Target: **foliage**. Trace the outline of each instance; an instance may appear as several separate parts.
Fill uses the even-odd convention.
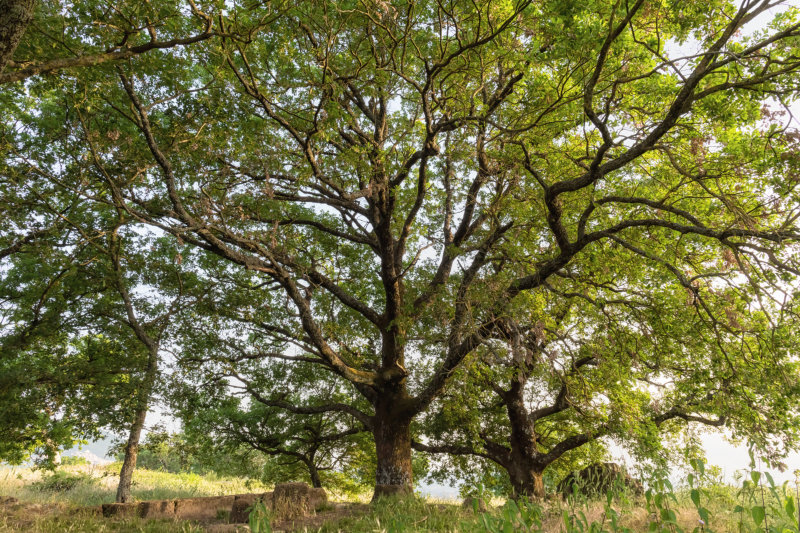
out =
[[[88,460],[84,457],[80,456],[62,456],[60,464],[64,466],[86,465],[90,464]]]
[[[262,483],[302,481],[338,492],[361,493],[369,484],[372,473],[369,465],[375,463],[364,424],[345,414],[325,411],[306,414],[294,413],[285,407],[294,405],[304,388],[312,384],[319,397],[331,402],[343,402],[349,399],[338,383],[312,366],[264,365],[259,360],[237,364],[236,377],[247,384],[243,387],[232,386],[228,389],[198,387],[195,382],[216,382],[208,376],[217,376],[228,368],[225,349],[219,349],[220,345],[232,345],[235,340],[202,343],[213,351],[213,359],[204,361],[202,366],[191,371],[188,364],[184,365],[185,373],[175,380],[184,382],[173,389],[172,402],[178,408],[177,413],[184,421],[184,430],[188,439],[207,456],[214,454],[213,464],[219,464],[222,457],[229,456],[226,461],[243,473],[249,467],[249,475],[259,470]],[[199,347],[191,351],[199,356]],[[254,461],[261,453],[266,457]]]
[[[18,460],[38,447],[55,447],[105,425],[119,425],[151,396],[140,375],[143,338],[163,340],[200,394],[242,392],[266,407],[236,406],[246,430],[259,415],[297,428],[289,413],[316,422],[330,415],[337,430],[366,429],[374,438],[375,484],[411,486],[414,477],[411,445],[447,434],[450,422],[466,422],[449,447],[478,444],[478,456],[497,443],[512,456],[517,443],[504,435],[525,432],[531,483],[566,452],[608,434],[622,439],[640,457],[657,455],[662,435],[682,431],[689,424],[725,425],[775,459],[796,446],[800,389],[797,353],[798,134],[778,114],[798,96],[800,15],[794,5],[718,0],[687,6],[680,2],[442,1],[189,2],[103,4],[87,0],[69,6],[45,4],[14,56],[21,61],[87,58],[87,69],[47,70],[0,91],[3,154],[0,205],[12,215],[0,222],[1,385],[0,456]],[[141,304],[139,332],[122,331],[134,301]],[[111,278],[131,291],[124,306],[109,288]],[[170,301],[187,313],[170,328]],[[502,419],[511,404],[527,423]],[[514,399],[487,405],[486,396],[497,392]],[[205,295],[183,303],[183,289]],[[444,418],[422,420],[430,407]],[[97,345],[108,361],[95,366]]]
[[[19,464],[33,453],[44,449],[45,458],[52,457],[56,448],[72,446],[82,439],[98,438],[102,431],[128,431],[144,390],[150,391],[155,386],[150,354],[152,350],[135,331],[140,324],[148,324],[140,331],[162,342],[168,339],[170,305],[192,287],[190,276],[182,276],[172,264],[157,260],[158,245],[166,246],[160,253],[169,254],[169,243],[119,231],[117,242],[97,243],[109,230],[105,229],[107,211],[87,209],[82,212],[72,211],[72,230],[60,236],[59,246],[42,238],[9,256],[0,275],[0,297],[5,303],[2,309],[4,327],[0,330],[2,394],[8,399],[0,413],[1,425],[0,458]],[[130,296],[130,292],[149,286],[159,286],[159,297]],[[144,247],[150,254],[147,259],[139,253]],[[119,238],[126,241],[121,252]],[[89,238],[87,231],[98,232]]]
[[[204,473],[215,470],[213,464],[207,461],[200,462],[195,455],[194,449],[186,441],[186,437],[181,433],[171,433],[161,426],[153,426],[139,445],[139,453],[137,461],[137,467],[152,470],[158,470],[171,473],[188,472]],[[124,454],[125,441],[119,441],[109,450],[110,454],[116,456],[117,460],[122,461]]]
[[[262,501],[256,501],[253,505],[248,516],[248,521],[251,533],[272,533],[271,520],[271,514]]]
[[[88,474],[77,472],[72,472],[61,470],[57,470],[47,474],[40,480],[32,484],[32,489],[44,492],[63,492],[70,491],[79,485],[84,484],[90,484],[93,478]]]

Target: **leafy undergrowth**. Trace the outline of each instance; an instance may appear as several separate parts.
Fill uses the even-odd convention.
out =
[[[515,532],[558,533],[633,533],[652,531],[662,533],[760,533],[798,533],[797,511],[794,498],[784,493],[782,487],[775,487],[776,493],[772,493],[767,482],[762,506],[760,487],[752,483],[744,491],[728,486],[718,486],[674,492],[668,487],[639,496],[624,494],[601,499],[563,500],[556,498],[542,504],[525,502],[519,504],[510,501],[485,513],[481,513],[450,504],[433,503],[418,499],[401,501],[384,500],[370,507],[367,513],[331,522],[316,530],[323,533],[344,532],[360,533],[421,532],[509,533]]]
[[[373,505],[355,502],[330,504],[332,510],[295,523],[292,530],[323,533],[458,532],[626,533],[648,531],[663,533],[759,533],[798,533],[798,513],[795,486],[777,486],[766,473],[751,472],[738,487],[712,482],[705,477],[702,463],[695,463],[695,470],[676,491],[667,481],[656,482],[643,494],[620,493],[589,499],[576,496],[566,500],[556,497],[544,502],[505,502],[482,514],[474,509],[463,509],[457,502],[429,500],[419,498],[385,499]],[[188,522],[130,519],[106,519],[90,508],[114,498],[113,466],[95,469],[66,467],[55,474],[43,474],[26,469],[0,470],[0,532],[23,531],[46,533],[66,531],[95,532],[203,532],[203,526]],[[134,495],[137,500],[226,494],[265,490],[237,479],[138,470],[135,476]],[[4,497],[17,497],[19,502],[1,503]],[[260,531],[269,531],[273,528],[267,523]]]

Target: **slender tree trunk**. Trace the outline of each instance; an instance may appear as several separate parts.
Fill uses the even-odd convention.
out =
[[[321,489],[322,485],[320,477],[319,472],[315,464],[311,460],[307,465],[311,481],[313,487]]]
[[[12,57],[28,25],[33,17],[36,2],[33,0],[0,0],[0,75]]]
[[[376,448],[377,461],[376,482],[373,501],[383,496],[392,495],[405,495],[413,493],[413,478],[411,456],[411,444],[410,425],[412,417],[397,408],[398,402],[391,397],[379,399],[376,403],[376,413],[373,431]]]
[[[115,502],[126,503],[131,500],[131,490],[132,476],[136,466],[141,435],[149,407],[151,396],[158,371],[158,347],[154,344],[150,349],[147,369],[139,391],[138,404],[125,449],[125,453]]]
[[[116,496],[116,502],[121,503],[128,503],[131,499],[131,490],[132,476],[135,469],[138,456],[139,443],[147,412],[147,408],[137,410],[134,421],[131,427],[125,450],[124,460],[120,474],[120,479]]]
[[[122,254],[121,243],[119,235],[116,230],[110,234],[109,251],[116,276],[117,289],[124,302],[127,316],[127,322],[142,345],[147,348],[148,358],[144,376],[137,395],[135,416],[130,431],[120,476],[116,499],[117,503],[125,503],[131,500],[131,490],[132,476],[135,469],[138,456],[139,442],[159,370],[159,341],[149,335],[139,320],[133,302],[127,289],[121,261]],[[159,335],[164,333],[163,328]]]

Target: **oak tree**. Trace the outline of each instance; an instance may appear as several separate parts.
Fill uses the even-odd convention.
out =
[[[446,391],[455,374],[528,303],[561,279],[565,288],[598,287],[606,293],[603,265],[622,252],[631,275],[618,280],[620,289],[632,295],[660,289],[685,296],[704,332],[727,327],[726,347],[742,332],[731,320],[720,322],[714,292],[721,283],[740,287],[748,303],[785,293],[790,300],[796,272],[797,138],[779,125],[758,129],[760,116],[792,101],[798,85],[800,23],[796,8],[768,0],[714,1],[688,5],[671,2],[394,1],[192,5],[192,13],[219,28],[219,34],[172,55],[142,55],[82,72],[59,95],[85,117],[85,130],[72,132],[70,141],[91,150],[91,156],[60,165],[58,155],[44,165],[66,183],[91,182],[94,192],[82,201],[110,201],[129,218],[174,236],[177,241],[225,259],[233,270],[246,271],[275,291],[254,305],[277,309],[276,318],[260,330],[259,339],[279,347],[263,357],[318,365],[351,387],[361,398],[328,407],[368,420],[377,448],[376,495],[412,489],[412,422]],[[714,373],[704,376],[710,387],[726,378]],[[312,389],[298,403],[314,397]]]

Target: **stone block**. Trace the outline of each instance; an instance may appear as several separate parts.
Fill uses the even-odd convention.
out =
[[[462,508],[468,510],[475,510],[477,504],[477,512],[487,512],[487,507],[486,503],[483,498],[467,497],[462,501]]]
[[[262,501],[270,509],[272,505],[272,493],[267,493],[261,494],[250,494],[236,495],[232,506],[229,518],[229,523],[247,523],[249,516],[249,508],[257,501]]]
[[[139,505],[138,513],[141,518],[149,519],[170,518],[175,518],[176,514],[176,500],[155,500],[141,502]]]
[[[315,488],[311,487],[309,494],[309,504],[308,506],[310,510],[318,511],[326,505],[328,501],[327,492],[322,488]]]
[[[139,507],[139,503],[108,503],[102,505],[102,513],[104,517],[125,517],[136,516]]]
[[[205,527],[205,533],[245,533],[250,531],[250,529],[247,525],[239,524],[212,524]]]
[[[273,515],[280,520],[289,520],[304,516],[313,510],[311,502],[311,495],[312,489],[307,483],[282,483],[276,485],[273,492],[272,505]]]
[[[573,490],[577,489],[578,493],[589,496],[603,495],[610,491],[615,493],[621,490],[629,490],[635,494],[640,495],[644,492],[640,482],[628,474],[620,465],[613,463],[596,463],[576,472],[569,474],[557,485],[557,490],[567,497],[573,494]]]
[[[181,499],[175,500],[175,518],[186,520],[203,520],[216,519],[222,513],[226,513],[230,512],[235,496],[233,495],[225,496]]]

